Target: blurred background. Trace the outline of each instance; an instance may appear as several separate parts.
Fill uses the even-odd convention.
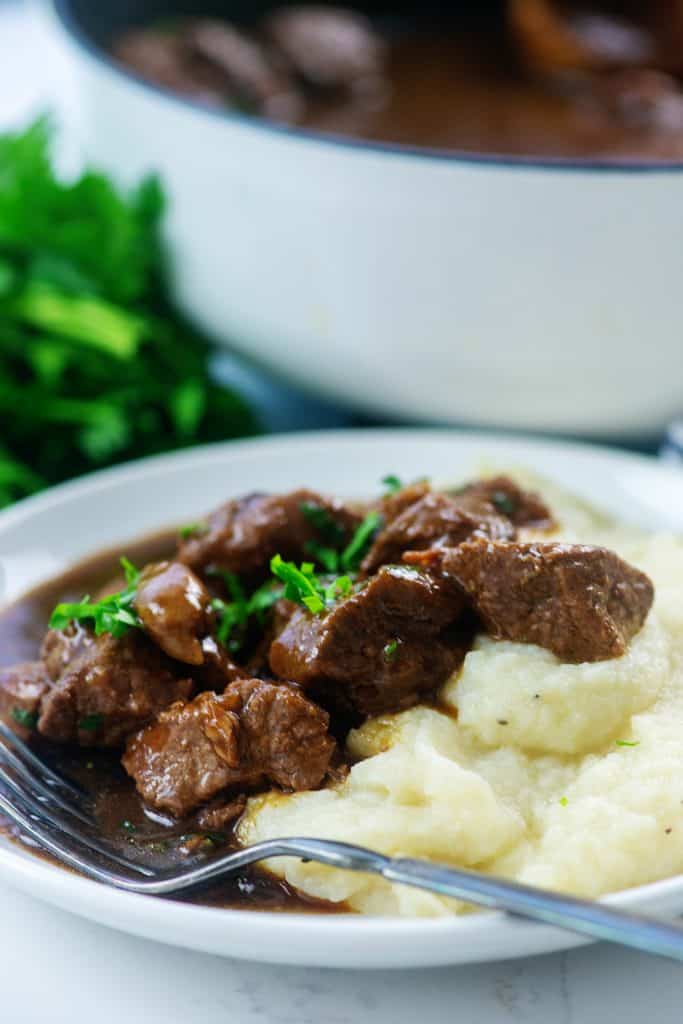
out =
[[[516,1],[475,4],[368,3],[354,10],[269,3],[93,2],[86,0],[0,0],[0,506],[74,475],[123,460],[191,444],[282,430],[418,423],[571,436],[654,451],[666,440],[674,451],[683,399],[683,314],[679,300],[683,156],[683,17],[671,3]]]

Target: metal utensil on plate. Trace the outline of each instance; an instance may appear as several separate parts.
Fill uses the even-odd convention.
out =
[[[346,843],[306,837],[273,839],[214,857],[200,864],[176,870],[155,870],[121,856],[99,838],[90,798],[46,765],[19,737],[0,721],[0,812],[57,859],[95,880],[131,893],[162,896],[185,891],[219,877],[226,877],[260,861],[285,856],[311,860],[341,869],[375,873],[388,881],[416,887],[568,930],[588,937],[610,941],[683,962],[683,927],[637,914],[633,914],[604,903],[580,899],[475,872],[403,857],[388,857],[374,851]]]

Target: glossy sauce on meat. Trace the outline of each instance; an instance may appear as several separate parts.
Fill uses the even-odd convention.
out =
[[[231,841],[228,833],[212,833],[198,828],[195,821],[173,821],[146,813],[132,781],[121,768],[119,753],[93,749],[86,752],[36,739],[34,743],[37,752],[61,773],[77,782],[95,799],[98,821],[103,837],[124,855],[161,868],[177,864],[186,865],[189,857],[210,853],[220,847],[228,848]],[[35,659],[51,612],[58,600],[78,600],[85,593],[95,593],[117,574],[119,549],[98,554],[31,592],[0,613],[0,667]],[[290,912],[339,912],[343,907],[309,899],[294,892],[285,884],[257,869],[247,869],[235,878],[216,883],[178,899],[211,906]],[[137,564],[158,560],[174,552],[175,533],[163,533],[126,546],[127,555]],[[25,841],[10,824],[0,817],[0,830],[20,843]],[[32,852],[51,860],[48,856],[28,842]]]

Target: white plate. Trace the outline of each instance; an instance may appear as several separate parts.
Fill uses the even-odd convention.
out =
[[[424,475],[446,478],[475,468],[481,458],[533,468],[632,521],[659,528],[683,529],[683,471],[642,457],[581,445],[502,439],[489,435],[394,430],[311,434],[214,446],[143,461],[56,488],[0,514],[0,598],[3,602],[97,548],[120,543],[164,525],[190,520],[229,496],[252,490],[285,490],[302,484],[351,496],[375,492],[381,477],[391,472],[408,479]],[[143,937],[216,954],[280,963],[344,967],[398,967],[437,965],[523,956],[576,946],[581,940],[557,930],[488,912],[463,918],[405,919],[281,914],[213,909],[121,893],[66,872],[24,852],[7,840],[0,840],[0,873],[3,879],[39,898],[90,919]],[[631,890],[610,898],[621,906],[672,915],[683,911],[683,876]]]

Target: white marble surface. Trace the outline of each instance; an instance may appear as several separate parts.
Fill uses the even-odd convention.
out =
[[[0,885],[0,1022],[13,1024],[118,1024],[122,1021],[158,1024],[348,1024],[368,1020],[382,1024],[432,1024],[443,1021],[471,1024],[603,1024],[673,1024],[683,1019],[683,970],[678,966],[639,955],[600,946],[525,961],[416,972],[340,972],[243,964],[173,949],[114,932],[53,909]],[[20,4],[0,0],[0,126],[16,123],[58,97],[64,109],[73,112],[74,96],[66,58],[41,26],[28,18]]]
[[[602,946],[528,960],[423,971],[369,972],[273,967],[230,961],[161,946],[84,922],[0,886],[0,1020],[12,1024],[117,1024],[123,1021],[150,1024],[352,1024],[363,1021],[391,1024],[458,1022],[469,1024],[672,1024],[681,1020],[683,1001],[683,971],[679,966]]]

